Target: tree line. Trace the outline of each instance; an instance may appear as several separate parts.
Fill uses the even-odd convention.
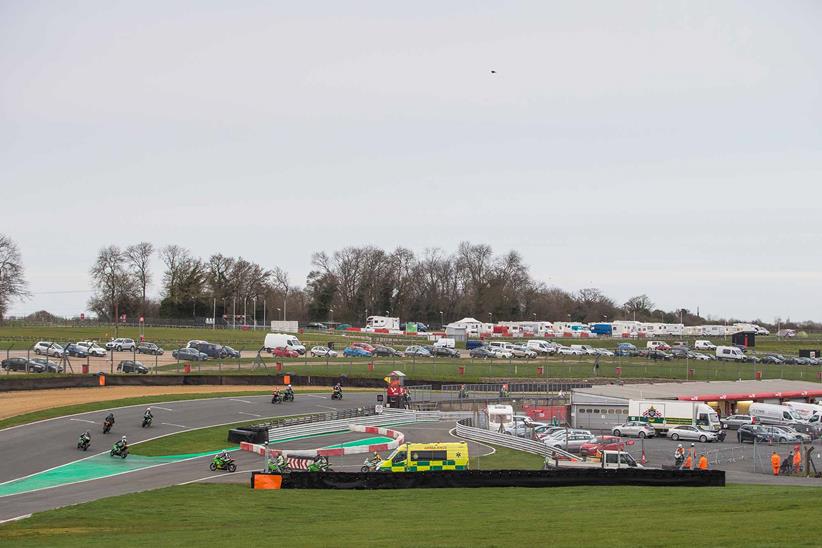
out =
[[[303,287],[293,285],[285,269],[219,253],[203,258],[194,256],[189,249],[173,244],[158,248],[148,241],[125,246],[110,245],[100,249],[89,272],[94,292],[88,303],[89,310],[106,322],[125,314],[130,321],[138,316],[198,321],[217,315],[218,321],[240,322],[244,319],[276,319],[363,324],[368,315],[386,315],[437,326],[469,316],[485,322],[539,320],[593,322],[623,319],[692,324],[726,321],[716,319],[708,320],[686,309],[666,311],[657,307],[647,295],[640,294],[620,304],[595,287],[570,292],[535,279],[517,250],[495,255],[490,245],[462,242],[453,253],[435,247],[418,254],[402,246],[389,251],[373,246],[352,246],[334,251],[313,253],[310,271]],[[11,301],[29,296],[20,250],[13,240],[0,233],[0,320],[4,317]],[[787,319],[783,326],[818,330],[822,325],[812,322],[794,323]],[[159,273],[160,297],[151,299],[148,292]],[[162,262],[162,273],[151,271],[155,256]],[[45,310],[37,317],[50,317]],[[756,319],[760,325],[774,325]]]

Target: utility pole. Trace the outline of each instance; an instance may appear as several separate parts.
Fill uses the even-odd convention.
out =
[[[212,329],[215,330],[216,328],[216,298],[213,298],[213,308],[212,325]]]
[[[233,305],[232,324],[232,328],[236,330],[236,294],[233,298]]]

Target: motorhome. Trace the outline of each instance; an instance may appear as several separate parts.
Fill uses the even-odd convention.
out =
[[[504,432],[514,427],[514,414],[513,407],[509,405],[495,404],[491,404],[487,406],[486,411],[488,419],[488,429],[497,432]]]
[[[714,409],[704,403],[668,400],[629,400],[628,417],[629,421],[645,422],[654,427],[657,432],[666,432],[671,426],[689,425],[703,428],[709,430],[719,431],[721,427],[718,415]]]
[[[287,348],[296,351],[301,355],[305,354],[305,347],[296,336],[288,334],[278,333],[270,333],[265,335],[264,344],[265,351],[270,351],[276,348]]]
[[[400,329],[400,320],[399,318],[383,316],[369,316],[366,321],[366,329],[383,329],[399,331]]]
[[[800,415],[796,410],[789,406],[783,405],[754,402],[750,406],[748,413],[752,416],[757,418],[762,424],[802,424],[807,422]]]

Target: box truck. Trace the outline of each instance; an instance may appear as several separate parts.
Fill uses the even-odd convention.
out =
[[[696,402],[665,400],[629,400],[628,420],[645,422],[654,427],[658,433],[665,433],[671,426],[687,425],[696,426],[710,430],[719,431],[721,427],[718,415],[714,409],[702,402]]]

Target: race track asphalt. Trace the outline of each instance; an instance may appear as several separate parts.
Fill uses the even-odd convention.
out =
[[[343,400],[330,400],[330,394],[298,394],[294,403],[275,405],[270,404],[270,396],[243,396],[158,403],[151,405],[154,416],[152,427],[146,429],[140,428],[145,405],[112,408],[116,421],[109,435],[102,435],[102,422],[109,410],[104,410],[57,418],[0,430],[0,483],[20,478],[85,458],[108,452],[112,444],[125,433],[130,444],[197,428],[247,421],[251,423],[265,418],[352,408],[375,403],[375,394],[348,392]],[[182,462],[172,463],[104,478],[31,492],[0,497],[0,521],[34,512],[114,495],[195,480],[209,476],[207,456]],[[260,466],[260,458],[236,452],[237,460],[241,470]],[[88,428],[92,436],[92,448],[85,453],[76,449],[77,437]]]

